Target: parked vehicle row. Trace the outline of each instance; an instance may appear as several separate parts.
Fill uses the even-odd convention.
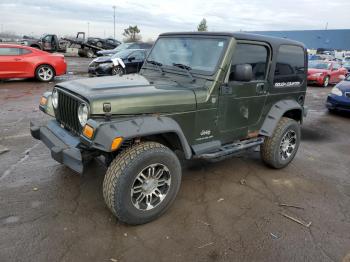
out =
[[[335,84],[343,80],[348,73],[348,70],[344,67],[342,67],[340,63],[332,61],[313,60],[308,62],[308,74],[307,79],[309,84],[316,84],[320,86],[326,87],[330,84]]]

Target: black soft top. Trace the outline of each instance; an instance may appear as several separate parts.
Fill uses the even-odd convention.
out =
[[[259,41],[268,43],[273,46],[278,46],[284,44],[301,46],[301,47],[305,48],[304,44],[300,42],[288,39],[268,36],[256,34],[240,32],[169,32],[171,33],[166,33],[160,34],[160,37],[167,36],[176,36],[180,35],[191,36],[219,36],[232,37],[238,40],[244,40]]]

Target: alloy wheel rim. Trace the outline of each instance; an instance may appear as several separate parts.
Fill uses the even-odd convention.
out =
[[[47,67],[41,67],[38,72],[38,74],[41,79],[46,81],[51,79],[53,76],[53,72],[51,68]]]
[[[329,80],[327,76],[324,83],[325,88],[326,87],[327,87],[329,83]]]
[[[122,75],[123,72],[122,72],[121,68],[117,67],[118,68],[113,68],[113,74],[116,75]]]
[[[297,141],[297,136],[295,131],[291,130],[287,131],[282,138],[280,145],[280,156],[283,161],[288,160],[292,155],[296,147]]]
[[[169,191],[171,183],[171,178],[169,169],[165,165],[157,163],[158,164],[152,164],[143,169],[136,177],[131,188],[131,197],[132,203],[137,210],[148,211],[153,209],[163,202],[167,195]]]

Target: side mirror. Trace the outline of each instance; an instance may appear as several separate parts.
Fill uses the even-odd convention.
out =
[[[233,72],[232,71],[229,77],[229,81],[237,81],[248,82],[252,80],[253,78],[253,73],[252,66],[249,64],[238,64],[240,65],[236,65]]]
[[[135,60],[135,57],[129,57],[128,60],[131,61]]]

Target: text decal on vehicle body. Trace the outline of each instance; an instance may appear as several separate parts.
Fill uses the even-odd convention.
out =
[[[294,87],[298,87],[302,84],[301,83],[300,81],[297,81],[293,82],[276,82],[274,85],[275,88],[281,88]]]

